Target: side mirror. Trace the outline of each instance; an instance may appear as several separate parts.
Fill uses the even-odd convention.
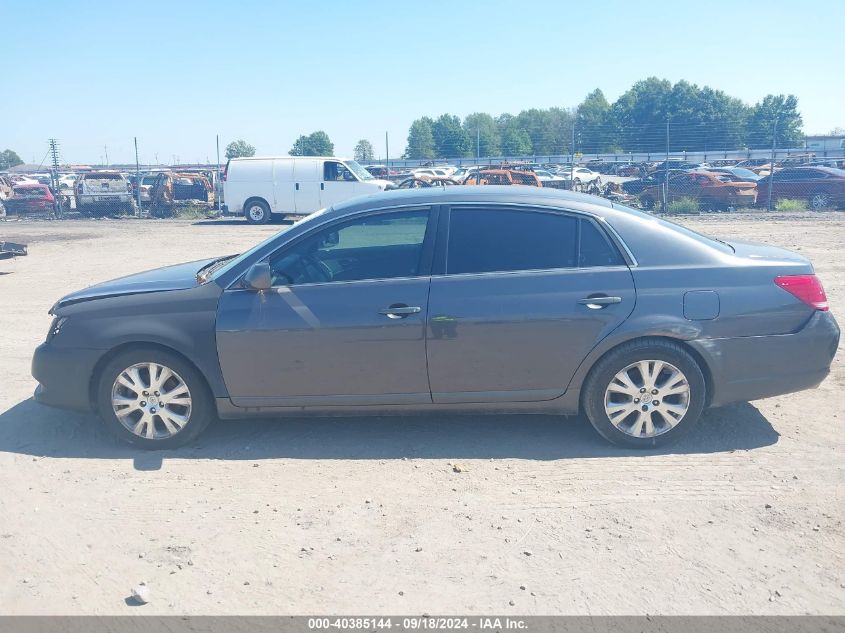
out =
[[[252,265],[243,278],[243,282],[244,286],[258,291],[266,290],[272,288],[272,279],[270,266],[268,262],[259,262]]]

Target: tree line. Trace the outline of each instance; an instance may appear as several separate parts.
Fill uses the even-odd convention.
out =
[[[404,159],[421,159],[483,156],[560,155],[572,153],[661,152],[667,150],[667,121],[669,150],[673,152],[771,147],[777,117],[775,142],[780,147],[793,147],[803,140],[802,121],[795,95],[769,95],[751,107],[719,90],[698,86],[682,80],[676,83],[652,77],[638,82],[611,104],[600,89],[593,90],[576,108],[527,109],[516,115],[506,113],[495,116],[479,112],[468,115],[463,119],[446,113],[436,118],[425,116],[416,119],[410,126]]]

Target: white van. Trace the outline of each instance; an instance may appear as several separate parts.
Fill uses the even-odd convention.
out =
[[[223,174],[224,212],[231,215],[244,215],[251,224],[262,224],[268,222],[273,214],[285,216],[304,216],[318,210],[360,195],[365,195],[392,187],[388,181],[376,179],[353,160],[330,157],[255,157],[230,159]]]

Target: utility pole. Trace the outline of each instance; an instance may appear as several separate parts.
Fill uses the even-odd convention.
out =
[[[388,178],[390,173],[389,166],[389,140],[388,133],[389,132],[385,131],[385,165],[387,169]]]
[[[105,166],[108,167],[109,165],[109,161],[107,145],[104,145],[104,152]]]
[[[573,121],[571,133],[571,151],[570,186],[570,190],[574,190],[574,180],[575,146],[575,125]]]
[[[137,212],[138,217],[142,216],[141,215],[141,187],[142,183],[140,173],[138,149],[137,137],[134,137],[135,154],[136,164],[136,190]]]
[[[221,200],[222,186],[221,184],[220,157],[219,134],[216,137],[216,149],[217,171],[217,181],[215,184],[215,198],[217,210],[220,211],[221,209]],[[218,191],[218,185],[220,186]]]
[[[779,115],[779,112],[775,117],[773,124],[773,132],[771,156],[770,165],[770,169],[767,198],[767,211],[772,212],[772,192],[773,188],[775,171],[774,167],[776,150],[776,138]]]
[[[663,200],[663,213],[666,213],[668,204],[669,188],[669,163],[670,141],[670,124],[667,116],[666,127],[666,141],[665,168],[663,192],[664,193]]]
[[[50,138],[49,143],[52,163],[51,178],[51,183],[55,197],[55,212],[57,217],[61,217],[63,213],[61,194],[59,180],[59,146],[56,138]]]

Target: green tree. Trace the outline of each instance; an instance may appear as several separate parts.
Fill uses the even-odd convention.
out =
[[[240,139],[231,142],[226,146],[225,155],[227,159],[242,157],[251,157],[255,155],[255,147],[251,145],[242,139]]]
[[[499,128],[492,116],[486,113],[473,113],[464,118],[463,127],[470,141],[470,151],[471,155],[478,155],[484,157],[499,156],[501,152],[500,146],[501,138]],[[475,146],[478,141],[481,150]]]
[[[747,131],[747,145],[751,148],[771,148],[773,135],[775,118],[777,118],[777,128],[775,143],[778,147],[790,147],[797,146],[803,139],[802,128],[803,124],[801,116],[797,108],[798,100],[794,95],[767,95],[762,101],[754,105],[749,116]]]
[[[439,158],[463,157],[471,155],[471,144],[468,135],[462,126],[459,117],[447,114],[443,114],[435,120],[432,126],[432,134],[434,141],[435,156]]]
[[[671,82],[652,77],[637,82],[614,102],[611,112],[619,137],[619,143],[625,151],[637,151],[654,152],[666,149],[666,128],[668,99],[672,88]]]
[[[516,125],[509,122],[504,127],[501,134],[501,148],[503,156],[523,156],[530,155],[532,151],[531,139],[526,130],[522,129]]]
[[[0,169],[7,169],[23,164],[23,161],[15,151],[9,149],[0,152]]]
[[[571,144],[571,134],[574,117],[572,112],[559,108],[552,108],[547,110],[531,109],[520,112],[515,118],[516,124],[528,134],[531,142],[531,155],[556,155],[568,152]]]
[[[599,153],[611,151],[616,141],[615,134],[616,130],[611,117],[611,106],[600,89],[597,89],[587,95],[582,103],[576,108],[575,121],[575,129],[579,140],[578,149],[585,153]]]
[[[412,122],[409,132],[404,158],[416,160],[430,159],[435,157],[434,140],[432,130],[434,121],[429,117],[424,116]]]
[[[369,161],[373,160],[375,156],[374,149],[369,140],[361,139],[355,146],[353,151],[355,160],[358,161]]]
[[[324,131],[316,131],[308,135],[301,135],[295,142],[288,155],[297,156],[334,156],[334,146],[329,137]]]

